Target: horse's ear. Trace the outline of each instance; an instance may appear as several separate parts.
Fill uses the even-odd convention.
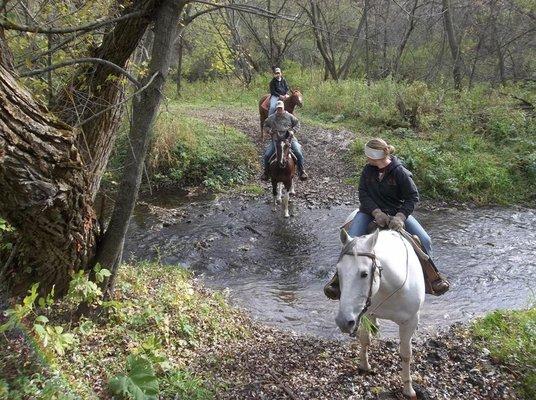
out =
[[[340,239],[343,245],[344,245],[350,241],[351,239],[351,238],[347,232],[344,228],[341,228],[340,231]]]
[[[376,229],[372,235],[367,239],[366,244],[366,248],[367,248],[371,251],[373,250],[376,244],[379,234],[379,229]]]

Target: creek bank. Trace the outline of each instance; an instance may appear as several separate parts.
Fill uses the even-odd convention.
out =
[[[208,353],[199,356],[191,368],[199,373],[208,374],[224,389],[218,392],[217,399],[316,399],[320,400],[345,399],[351,400],[366,399],[404,399],[400,389],[402,385],[400,378],[400,359],[398,351],[398,341],[373,339],[368,355],[373,370],[369,373],[359,372],[357,363],[359,350],[358,342],[343,342],[302,335],[254,324],[252,337],[225,348],[220,347],[208,349]],[[414,359],[412,365],[412,376],[419,399],[476,399],[519,399],[515,392],[516,376],[506,367],[494,363],[485,349],[481,350],[475,346],[466,327],[456,324],[441,334],[426,336],[413,343]]]

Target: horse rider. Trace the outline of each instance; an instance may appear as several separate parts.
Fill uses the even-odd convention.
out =
[[[299,179],[303,181],[309,178],[304,169],[304,159],[301,146],[293,134],[301,126],[298,120],[294,115],[284,110],[284,101],[280,100],[276,104],[276,112],[268,117],[264,123],[263,128],[272,138],[272,135],[287,134],[291,136],[291,149],[295,156],[296,156]],[[272,139],[264,154],[263,161],[264,172],[261,179],[266,181],[269,180],[269,163],[270,159],[276,150],[274,140]]]
[[[360,207],[349,228],[349,235],[354,237],[366,235],[370,222],[375,221],[378,226],[398,230],[404,229],[409,233],[418,237],[426,253],[430,258],[430,262],[436,271],[438,278],[431,282],[432,290],[439,295],[449,290],[449,284],[437,271],[431,260],[433,256],[431,240],[428,234],[412,215],[415,207],[419,200],[418,190],[413,180],[412,175],[393,154],[396,149],[382,139],[376,138],[371,140],[365,145],[364,152],[367,158],[367,163],[363,169],[360,179],[359,188],[359,195]],[[325,286],[326,294],[329,298],[333,290],[338,290],[338,279],[333,279]]]
[[[290,89],[285,79],[282,75],[280,67],[274,68],[274,76],[269,85],[270,93],[270,103],[268,115],[274,114],[276,107],[276,103],[280,100],[284,101],[288,97],[288,93]]]

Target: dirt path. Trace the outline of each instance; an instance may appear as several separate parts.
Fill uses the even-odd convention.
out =
[[[310,207],[346,204],[357,204],[357,191],[355,187],[348,183],[352,176],[349,148],[356,135],[348,130],[328,130],[302,123],[297,135],[299,141],[302,145],[304,153],[306,170],[311,178],[307,182],[301,182],[296,179],[296,200],[304,202]],[[268,143],[268,138],[261,142],[258,116],[253,113],[223,111],[212,108],[192,110],[189,114],[211,124],[232,126],[249,136],[259,149],[259,157]],[[262,182],[255,176],[255,182],[260,183],[267,188],[272,186],[268,183]]]

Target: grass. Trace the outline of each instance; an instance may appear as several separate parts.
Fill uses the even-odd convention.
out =
[[[129,356],[144,360],[154,372],[154,379],[158,382],[160,398],[203,399],[213,399],[215,387],[207,384],[205,378],[188,369],[192,360],[205,353],[210,346],[219,346],[249,336],[241,315],[229,306],[224,293],[209,291],[195,284],[189,273],[180,267],[143,263],[135,265],[124,265],[120,268],[116,290],[108,319],[94,318],[71,323],[72,305],[66,299],[56,303],[47,315],[53,324],[62,326],[64,331],[74,335],[74,345],[60,357],[49,344],[46,348],[35,336],[29,323],[20,335],[11,334],[0,338],[0,364],[2,371],[0,382],[0,398],[14,399],[92,399],[111,398],[109,383],[114,377],[135,377],[127,368]]]
[[[422,82],[398,82],[390,78],[371,82],[361,79],[348,80],[339,82],[323,81],[321,71],[307,70],[290,63],[284,70],[291,86],[301,88],[304,98],[304,107],[298,111],[300,118],[307,123],[332,128],[347,128],[357,133],[353,149],[355,170],[359,171],[363,163],[362,146],[370,137],[384,137],[397,148],[397,153],[412,171],[422,194],[428,198],[474,202],[478,204],[535,204],[536,198],[533,188],[536,183],[536,119],[534,113],[521,109],[515,96],[536,104],[536,89],[533,84],[511,84],[496,88],[483,84],[458,92],[439,83],[433,86]],[[199,107],[232,107],[256,112],[258,100],[268,86],[269,76],[258,77],[247,89],[232,79],[185,84],[181,97],[174,100],[184,105]],[[402,114],[401,103],[407,112]]]
[[[146,163],[149,176],[153,183],[163,183],[170,182],[182,187],[189,186],[203,186],[212,190],[222,190],[226,188],[245,184],[258,168],[257,151],[247,136],[232,127],[222,125],[218,126],[212,126],[198,119],[185,115],[185,111],[180,112],[180,106],[172,105],[159,115],[155,124],[153,139]],[[122,164],[128,144],[128,138],[124,136],[119,139],[112,162],[112,169],[118,169]]]
[[[472,334],[480,345],[488,349],[492,357],[502,363],[510,366],[520,377],[518,384],[520,393],[522,393],[525,399],[536,399],[536,307],[520,311],[495,311],[476,321],[472,327]]]

